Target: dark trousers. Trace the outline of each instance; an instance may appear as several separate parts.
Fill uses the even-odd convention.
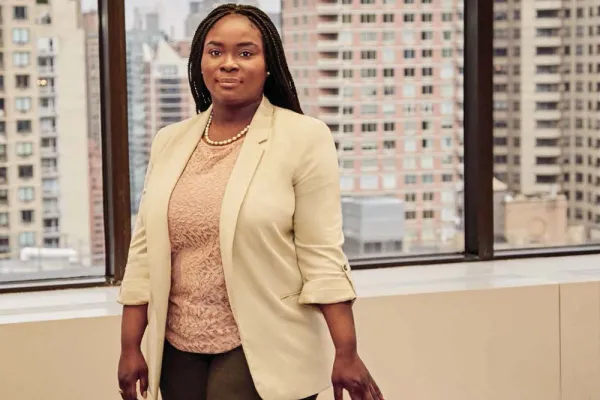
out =
[[[165,341],[160,387],[163,400],[261,400],[252,380],[246,359],[241,346],[226,353],[216,355],[188,353],[177,349]],[[303,400],[316,400],[317,396],[315,395]]]

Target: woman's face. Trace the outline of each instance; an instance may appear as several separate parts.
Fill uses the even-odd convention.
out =
[[[229,105],[241,105],[258,100],[262,97],[264,85],[267,75],[262,38],[260,31],[251,22],[247,17],[236,14],[231,14],[220,19],[207,34],[204,45],[201,66],[204,82],[211,95],[213,102]]]

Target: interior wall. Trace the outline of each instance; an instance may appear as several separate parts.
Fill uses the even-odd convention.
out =
[[[600,283],[555,285],[367,298],[360,298],[355,306],[360,352],[387,399],[452,400],[519,400],[581,400],[600,397]],[[116,373],[119,345],[120,316],[0,325],[0,400],[118,400]],[[332,400],[331,393],[324,393],[319,399]]]

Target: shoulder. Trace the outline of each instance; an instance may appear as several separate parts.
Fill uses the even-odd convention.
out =
[[[170,124],[160,129],[152,140],[152,147],[151,152],[153,157],[160,154],[171,142],[187,132],[193,124],[201,118],[202,113],[178,122]]]
[[[298,113],[285,109],[279,107],[275,107],[275,117],[274,126],[275,134],[285,136],[297,148],[309,148],[316,145],[322,145],[328,143],[333,144],[333,139],[330,128],[322,121],[316,118]]]

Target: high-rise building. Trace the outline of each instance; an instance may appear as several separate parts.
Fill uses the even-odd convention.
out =
[[[87,81],[88,111],[88,147],[90,206],[91,223],[90,228],[90,251],[93,265],[104,265],[105,259],[104,219],[103,198],[102,159],[101,124],[100,68],[100,62],[98,28],[98,14],[94,12],[83,13],[83,24],[86,35],[86,59]]]
[[[283,0],[283,36],[288,62],[294,77],[304,111],[326,122],[333,133],[339,152],[342,194],[349,197],[395,197],[404,201],[404,231],[402,247],[411,252],[434,252],[454,249],[453,239],[460,224],[457,203],[458,190],[462,177],[462,142],[463,2],[458,0],[392,1],[388,0]]]
[[[144,70],[146,123],[146,146],[148,159],[151,142],[156,133],[164,127],[173,123],[179,122],[196,114],[194,101],[189,88],[187,69],[188,65],[188,60],[184,53],[188,50],[185,46],[171,44],[164,39],[160,39],[154,47],[146,45],[145,50],[146,57]],[[177,51],[182,51],[183,55]]]
[[[189,39],[193,38],[194,34],[202,20],[216,7],[223,4],[231,3],[244,4],[259,7],[259,4],[257,0],[239,0],[235,1],[229,0],[201,0],[197,1],[189,1],[189,13],[185,20],[185,25],[184,34],[185,38]]]
[[[128,96],[128,133],[130,177],[130,198],[132,221],[133,226],[138,208],[148,161],[148,136],[145,103],[145,85],[144,78],[148,46],[153,46],[165,36],[159,29],[158,15],[155,11],[147,12],[135,8],[133,28],[126,33],[126,41],[127,88]]]
[[[90,203],[88,160],[88,115],[86,75],[86,37],[82,24],[79,2],[67,0],[42,1],[34,0],[21,0],[0,3],[0,235],[0,257],[17,259],[24,247],[40,247],[67,248],[75,251],[79,262],[85,265],[90,264]]]
[[[570,226],[585,226],[589,238],[600,232],[600,196],[597,190],[600,180],[598,173],[600,140],[597,135],[600,126],[598,93],[600,89],[600,49],[597,44],[600,16],[600,0],[583,0],[575,2],[547,1],[543,2],[495,0],[494,5],[494,125],[494,164],[495,176],[507,185],[507,191],[515,195],[553,195],[562,191],[568,200],[567,212]]]

